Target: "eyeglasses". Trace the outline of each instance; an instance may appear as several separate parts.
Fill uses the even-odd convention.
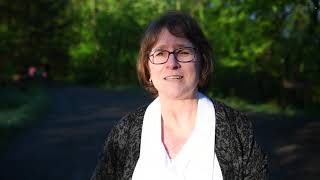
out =
[[[167,62],[169,58],[170,54],[173,54],[175,59],[176,60],[183,63],[191,62],[191,61],[195,60],[195,56],[196,52],[195,53],[195,48],[191,47],[182,47],[184,48],[179,48],[172,51],[171,52],[166,50],[158,49],[154,51],[153,52],[153,53],[149,55],[149,59],[152,64],[157,64],[155,65],[162,64],[163,64]]]

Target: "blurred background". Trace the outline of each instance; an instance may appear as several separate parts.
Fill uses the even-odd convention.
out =
[[[33,66],[41,71],[45,70],[49,79],[68,81],[87,84],[97,84],[105,86],[118,86],[137,85],[135,62],[139,46],[140,39],[148,23],[167,10],[181,10],[189,13],[197,19],[213,47],[215,70],[209,91],[216,96],[227,97],[235,97],[255,103],[267,103],[285,108],[304,108],[308,109],[320,103],[320,85],[319,81],[320,67],[319,45],[320,41],[319,10],[319,0],[291,0],[263,1],[259,2],[251,0],[201,0],[197,1],[189,0],[161,1],[149,0],[129,1],[103,0],[37,0],[32,2],[19,0],[0,0],[1,15],[0,34],[1,38],[0,51],[1,84],[25,79],[29,68]]]
[[[277,126],[279,121],[283,119],[281,128],[276,132],[291,131],[287,136],[294,137],[298,127],[310,127],[306,124],[312,121],[311,130],[311,144],[319,144],[318,139],[312,139],[319,128],[320,86],[320,0],[286,0],[266,1],[244,0],[136,0],[36,0],[32,1],[14,0],[0,0],[0,128],[1,152],[14,151],[7,145],[15,140],[18,132],[27,127],[34,127],[35,122],[44,121],[55,107],[64,100],[57,102],[52,97],[63,90],[77,91],[84,87],[96,88],[94,92],[62,94],[65,98],[76,94],[80,96],[99,91],[99,96],[103,97],[100,90],[119,96],[126,94],[144,99],[141,103],[149,100],[141,91],[136,76],[135,64],[141,37],[149,22],[168,10],[180,10],[190,13],[198,22],[213,47],[214,61],[214,72],[207,94],[236,108],[246,111],[254,118],[270,124],[256,124],[258,138],[272,156],[276,157],[272,146],[268,146],[273,130],[267,131],[265,127]],[[112,119],[117,119],[140,103],[136,98],[135,105],[129,106],[130,102],[123,100],[128,107],[116,106],[124,111]],[[273,169],[281,174],[280,163],[274,163]],[[107,104],[100,105],[113,107],[110,100],[113,96],[107,96]],[[289,152],[297,146],[289,146]],[[102,137],[97,151],[103,142]],[[279,175],[273,179],[282,179]],[[82,103],[74,103],[75,107]],[[319,172],[314,168],[311,172]],[[106,133],[101,128],[105,138]]]

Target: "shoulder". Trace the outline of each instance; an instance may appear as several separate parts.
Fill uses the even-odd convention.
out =
[[[132,169],[134,169],[134,165],[137,160],[139,153],[139,141],[143,119],[144,113],[147,106],[143,106],[138,108],[134,111],[126,115],[117,122],[113,127],[107,137],[104,144],[103,151],[99,154],[98,163],[95,170],[91,180],[114,179],[124,179],[123,177],[130,177]],[[126,179],[130,178],[125,178]]]
[[[214,105],[216,113],[216,116],[218,135],[222,139],[234,139],[232,140],[236,142],[235,144],[242,144],[242,145],[250,143],[254,138],[254,131],[253,124],[252,120],[248,118],[246,113],[242,112],[231,107],[221,102],[214,100]]]
[[[236,130],[247,129],[249,128],[250,130],[252,127],[252,123],[247,117],[246,113],[243,112],[233,108],[217,100],[212,100],[215,108],[215,112],[218,123],[220,121],[221,123],[226,124],[233,126],[235,126]]]
[[[217,139],[216,147],[218,158],[222,168],[224,176],[228,176],[234,173],[239,175],[243,177],[243,179],[268,179],[268,167],[267,169],[268,162],[266,154],[262,150],[255,140],[254,130],[252,121],[248,119],[246,114],[238,110],[236,110],[218,101],[213,101],[216,113],[216,119],[217,123],[216,132],[216,141]],[[232,168],[228,166],[232,163]]]
[[[143,122],[144,113],[145,113],[147,106],[148,105],[144,105],[127,114],[123,117],[117,122],[116,123],[111,130],[108,136],[108,139],[113,142],[119,147],[117,148],[124,148],[122,147],[126,145],[124,142],[128,139],[130,135],[136,134],[140,134]]]
[[[133,126],[142,125],[143,119],[146,109],[148,105],[144,105],[140,107],[139,107],[133,111],[127,114],[123,117],[115,124],[114,129],[120,129],[118,130],[129,128]]]

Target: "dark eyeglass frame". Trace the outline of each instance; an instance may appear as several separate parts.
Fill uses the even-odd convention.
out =
[[[169,53],[167,57],[166,61],[165,61],[161,63],[154,63],[152,59],[151,58],[151,57],[155,58],[153,57],[155,52],[149,55],[148,58],[151,63],[157,65],[165,64],[168,60],[171,54],[173,54],[175,60],[182,63],[187,63],[195,60],[196,52],[196,48],[192,47],[182,47],[180,48],[174,49],[173,51],[163,50],[161,48],[161,51],[167,52]],[[178,60],[177,56],[177,52],[182,51],[180,50],[184,50],[185,49],[192,49],[194,50],[193,59],[192,59],[189,61],[182,61]]]

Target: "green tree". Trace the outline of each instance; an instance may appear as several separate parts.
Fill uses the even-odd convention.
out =
[[[48,61],[52,62],[59,61],[67,56],[67,50],[70,42],[65,37],[65,32],[68,28],[70,22],[69,18],[65,18],[65,9],[68,5],[68,1],[60,0],[55,1],[47,0],[38,0],[31,3],[29,2],[18,0],[2,0],[0,3],[1,14],[0,19],[0,31],[1,41],[0,45],[1,59],[1,64],[0,68],[12,67],[12,66],[16,67],[14,72],[22,71],[23,67],[30,65],[37,65]]]

